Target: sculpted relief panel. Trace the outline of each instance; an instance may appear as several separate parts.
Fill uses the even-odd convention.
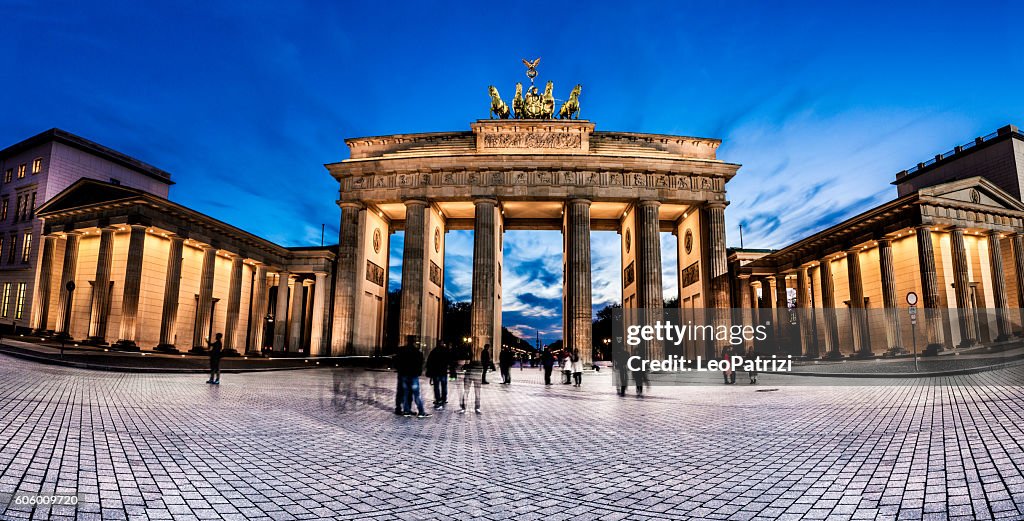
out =
[[[582,138],[580,134],[541,132],[511,132],[507,133],[489,133],[483,134],[483,148],[514,149],[548,148],[563,149],[580,149],[582,144]]]
[[[666,189],[693,192],[724,192],[724,180],[720,177],[680,174],[603,172],[587,171],[565,171],[549,170],[529,171],[516,170],[512,171],[466,172],[448,172],[432,174],[405,174],[385,173],[350,177],[343,181],[343,189],[349,191],[401,188],[423,188],[447,186],[572,186],[615,187],[632,186],[642,188]]]

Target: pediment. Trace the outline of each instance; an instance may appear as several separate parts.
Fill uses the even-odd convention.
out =
[[[1024,203],[982,177],[975,177],[941,184],[925,188],[919,191],[920,195],[971,205],[978,205],[1007,210],[1024,211]]]
[[[142,193],[138,190],[122,186],[90,179],[81,179],[52,198],[37,209],[36,216],[43,216],[75,208],[141,197]]]

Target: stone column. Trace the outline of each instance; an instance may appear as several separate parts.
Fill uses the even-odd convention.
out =
[[[922,293],[921,300],[925,309],[925,323],[926,335],[928,343],[926,349],[938,350],[942,348],[943,338],[941,326],[941,318],[939,314],[939,294],[933,242],[930,229],[926,226],[917,226],[916,231],[916,237],[918,249],[919,271],[921,277]]]
[[[357,276],[362,276],[362,271],[358,267],[359,229],[360,215],[367,210],[361,203],[342,203],[339,239],[339,248],[336,266],[333,320],[331,343],[332,356],[338,356],[348,353],[352,350],[355,310],[355,288]]]
[[[954,227],[950,230],[951,238],[951,251],[953,263],[954,286],[957,309],[958,322],[961,335],[961,342],[959,347],[967,347],[977,344],[974,310],[970,301],[968,261],[964,241],[962,228]]]
[[[261,354],[264,342],[264,337],[265,319],[268,309],[267,265],[260,263],[255,268],[252,313],[252,317],[249,324],[249,332],[250,338],[248,354],[253,355]]]
[[[637,307],[646,311],[647,315],[641,319],[648,323],[661,319],[664,302],[663,297],[660,228],[659,215],[660,202],[655,200],[641,200],[636,207],[636,269]],[[663,359],[664,349],[660,343],[653,341],[647,343],[648,349],[647,356],[651,359]]]
[[[239,350],[236,344],[237,333],[240,311],[242,284],[243,259],[237,255],[233,255],[232,259],[225,327],[223,343],[224,349],[232,349]]]
[[[290,273],[282,270],[278,274],[276,304],[274,318],[274,328],[273,349],[280,352],[286,348],[287,334],[287,320],[289,289],[289,283]]]
[[[327,273],[323,272],[315,272],[315,282],[312,288],[313,294],[312,315],[310,341],[310,356],[330,355],[328,348],[329,346],[324,345],[324,338],[323,333],[326,302],[326,296],[329,290],[327,283]]]
[[[805,357],[816,357],[820,356],[817,349],[816,342],[813,332],[813,325],[811,319],[811,305],[808,267],[802,266],[797,269],[797,295],[796,299],[798,318],[798,322],[800,330],[801,352]]]
[[[752,306],[753,308],[752,297],[752,291],[749,275],[737,275],[738,282],[737,285],[740,310],[740,319],[743,326],[753,325]],[[755,346],[753,340],[744,338],[744,345],[745,351],[750,349]]]
[[[886,333],[887,348],[892,349],[898,352],[902,349],[901,333],[899,323],[899,316],[896,292],[891,242],[890,238],[883,238],[878,240],[881,283]]]
[[[424,313],[423,304],[425,273],[427,266],[426,252],[428,231],[426,232],[428,203],[422,200],[410,200],[405,202],[406,210],[405,232],[403,252],[401,296],[399,318],[399,344],[404,345],[411,341],[415,346],[421,342],[422,322]]]
[[[860,248],[853,248],[846,252],[848,279],[850,298],[850,310],[851,324],[853,332],[854,350],[855,355],[862,358],[868,358],[873,356],[872,352],[867,319],[865,310],[861,266],[859,260]]]
[[[81,235],[77,232],[72,232],[65,235],[66,241],[62,267],[61,281],[59,291],[59,297],[55,329],[58,333],[58,337],[70,338],[71,305],[73,298],[73,289],[69,289],[69,285],[73,286],[76,273],[78,252]]]
[[[106,344],[106,334],[110,293],[110,279],[112,263],[114,228],[103,228],[101,232],[96,271],[93,288],[92,310],[90,323],[89,342],[97,344]]]
[[[775,292],[774,323],[776,335],[776,347],[780,354],[787,353],[786,347],[789,322],[788,309],[788,300],[786,274],[782,273],[777,273],[774,277],[775,284],[774,288]]]
[[[41,333],[47,330],[47,320],[49,312],[54,253],[56,241],[56,237],[48,234],[44,239],[41,257],[39,277],[34,297],[32,326],[36,332]]]
[[[131,225],[122,301],[122,313],[119,339],[116,345],[122,349],[138,350],[136,343],[138,320],[138,311],[141,289],[146,227],[141,225]]]
[[[578,351],[584,365],[589,366],[592,362],[592,330],[593,326],[590,237],[591,228],[590,219],[590,211],[591,201],[584,199],[571,199],[564,205],[565,217],[564,239],[565,261],[565,295],[563,301],[564,330],[565,346]]]
[[[291,299],[289,323],[288,344],[288,350],[292,352],[301,352],[302,348],[302,329],[304,321],[303,310],[303,283],[297,276],[291,283]]]
[[[494,338],[496,294],[496,238],[497,228],[495,220],[497,201],[493,199],[476,199],[475,206],[471,322],[471,328],[473,359],[478,360],[485,344],[491,344],[492,355],[500,351],[500,339],[497,339],[497,346]]]
[[[831,358],[842,358],[839,344],[838,331],[838,326],[835,307],[834,290],[834,282],[832,278],[831,265],[831,259],[825,258],[819,264],[821,282],[822,308],[825,330],[825,343],[826,357]]]
[[[1011,241],[1013,252],[1015,273],[1017,286],[1017,300],[1022,329],[1018,334],[1024,337],[1024,234],[1018,233],[1011,234]]]
[[[312,317],[312,310],[314,294],[313,284],[315,280],[306,278],[303,282],[304,294],[302,320],[302,330],[301,345],[309,351],[312,351],[311,337]]]
[[[701,209],[702,213],[701,217],[706,235],[704,242],[707,249],[707,267],[705,271],[709,279],[707,286],[710,291],[708,300],[706,304],[711,311],[710,321],[718,328],[729,328],[732,320],[730,314],[732,305],[730,284],[728,272],[728,262],[726,250],[725,202],[709,202]],[[712,345],[715,352],[706,352],[708,356],[715,355],[724,351],[728,344],[728,340],[724,339],[708,344],[709,349]],[[660,249],[660,236],[658,243]]]
[[[183,255],[183,248],[184,238],[173,234],[169,239],[170,243],[167,262],[165,287],[163,297],[162,312],[159,343],[155,350],[167,352],[179,352],[175,346],[174,334],[177,322],[177,314],[180,296],[180,286]]]
[[[1005,279],[1000,238],[1000,232],[992,230],[988,232],[990,266],[994,301],[998,335],[995,341],[1003,341],[1009,338],[1011,332],[1006,313],[1008,305],[1007,301]]]
[[[211,316],[212,297],[215,273],[216,255],[216,249],[211,246],[207,245],[202,247],[203,253],[203,259],[200,280],[200,286],[195,323],[193,328],[192,351],[197,352],[205,352],[206,342],[209,335],[208,326]]]

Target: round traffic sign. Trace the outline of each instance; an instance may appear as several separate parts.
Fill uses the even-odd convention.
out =
[[[912,306],[917,304],[918,300],[918,297],[916,293],[912,291],[911,291],[907,293],[906,300],[908,304]]]

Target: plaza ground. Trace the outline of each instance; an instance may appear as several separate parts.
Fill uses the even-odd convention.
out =
[[[760,385],[721,386],[716,375],[706,375],[708,386],[654,387],[645,398],[616,396],[607,373],[587,374],[582,388],[542,385],[539,369],[513,370],[513,386],[485,385],[483,415],[459,415],[452,407],[424,420],[393,415],[393,373],[348,369],[320,369],[224,375],[222,386],[205,385],[203,375],[100,372],[49,365],[3,356],[0,363],[0,511],[2,519],[243,519],[432,519],[443,518],[530,519],[1024,519],[1024,365],[978,374],[916,380],[916,385],[762,374]],[[78,507],[37,508],[8,504],[14,494],[79,495]],[[793,378],[803,378],[814,385],[792,385]]]

